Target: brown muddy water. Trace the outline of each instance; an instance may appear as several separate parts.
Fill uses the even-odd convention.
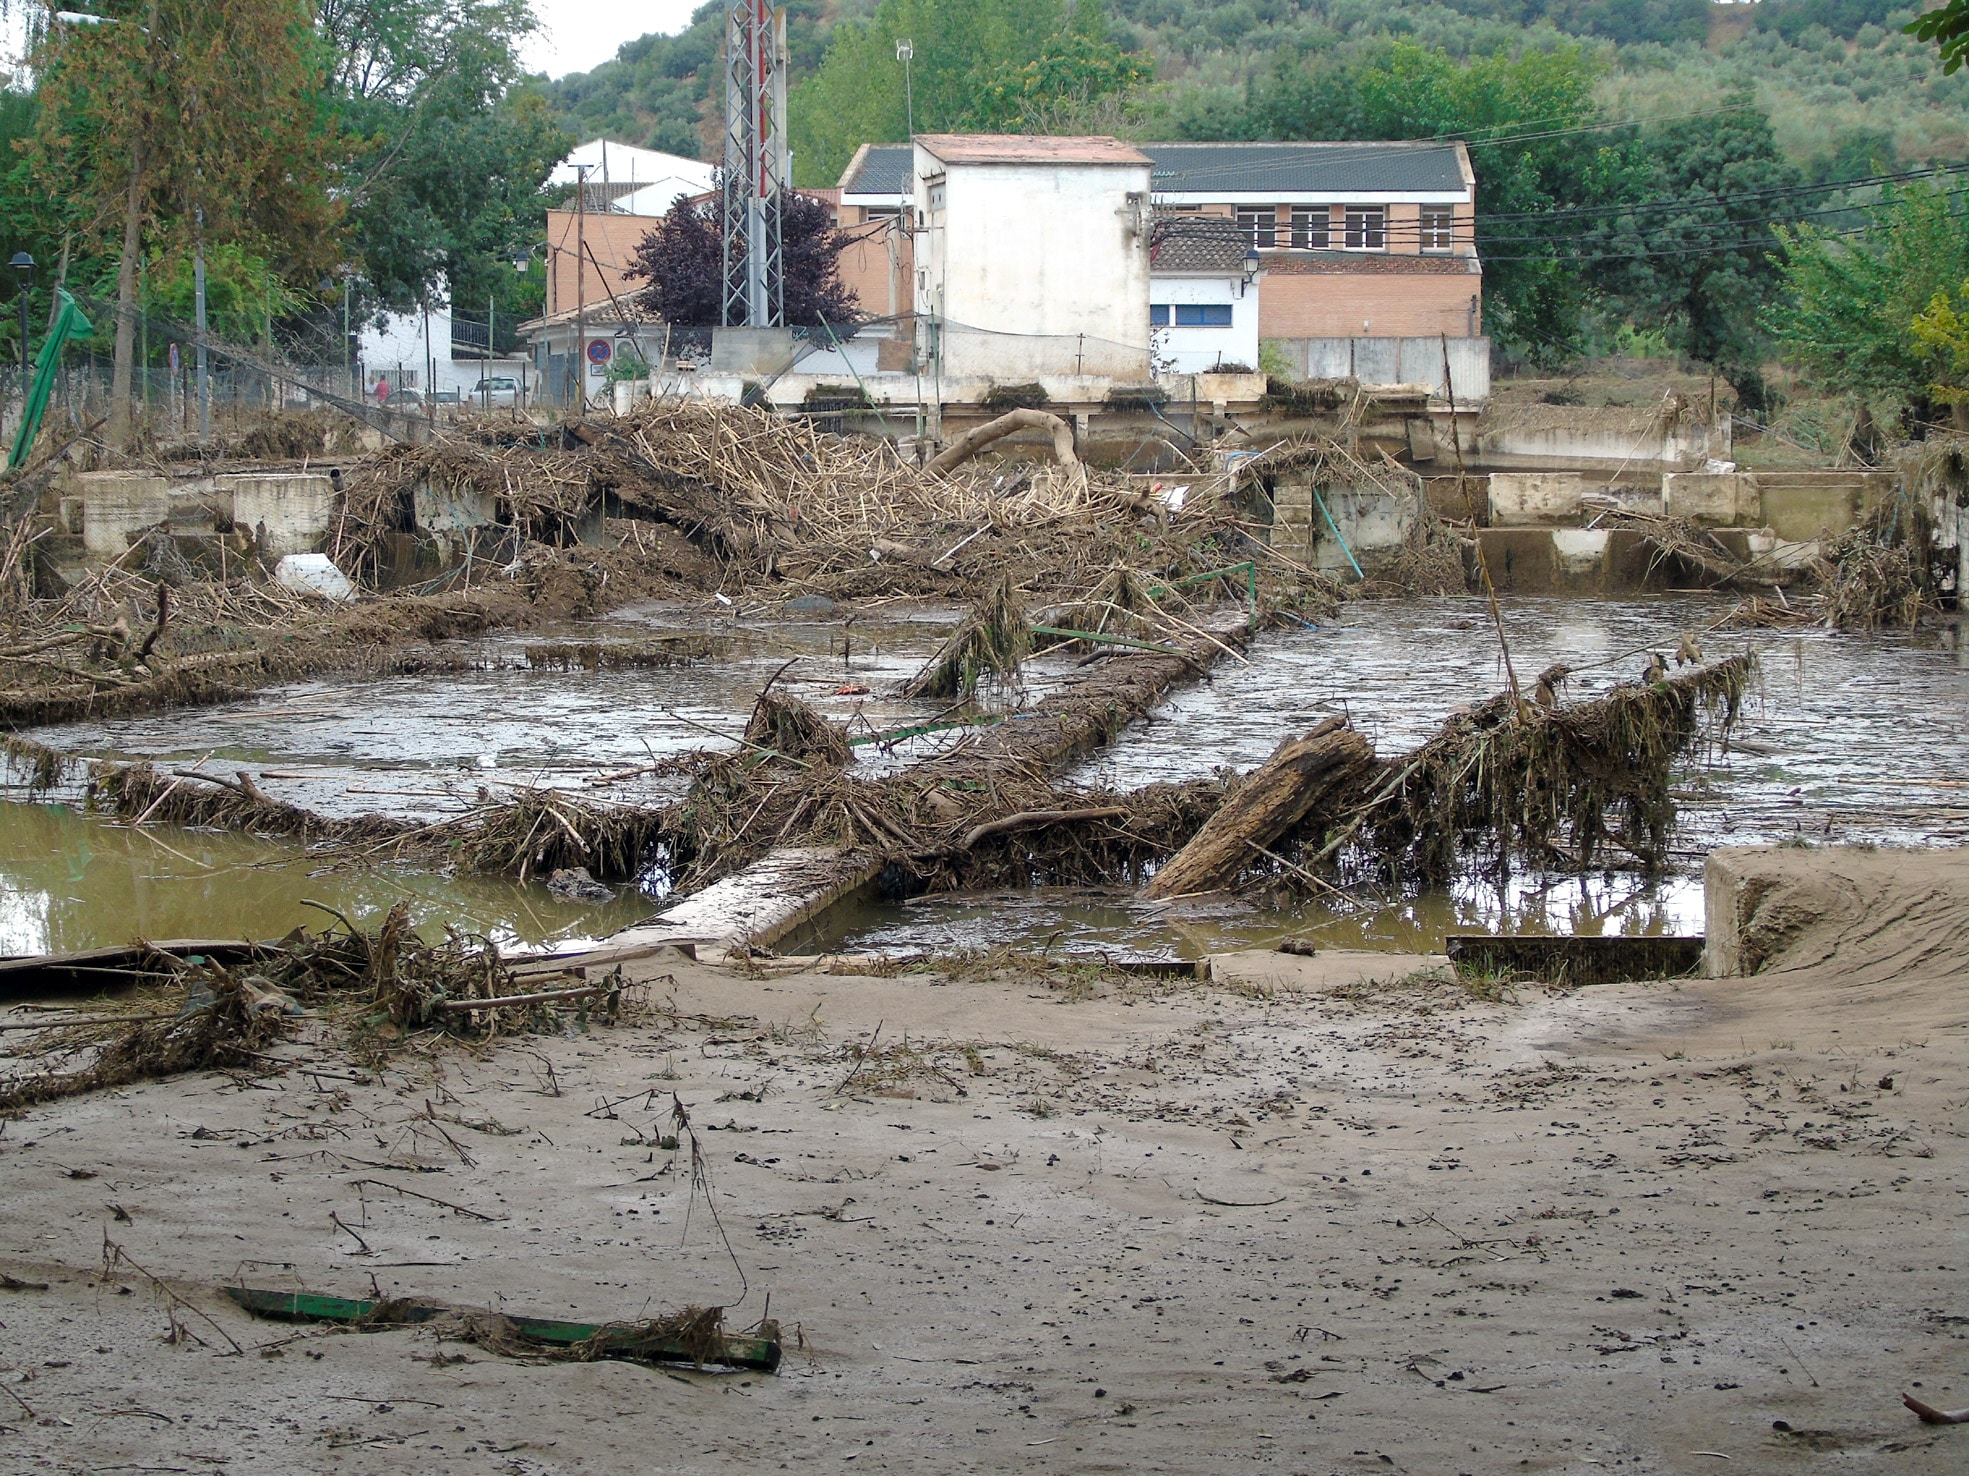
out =
[[[1368,898],[1352,909],[1218,899],[1147,908],[1120,891],[1048,889],[838,908],[796,946],[894,951],[1011,946],[1196,955],[1300,933],[1336,947],[1437,948],[1445,931],[1700,932],[1700,858],[1715,845],[1788,839],[1948,846],[1969,839],[1969,649],[1947,628],[1893,636],[1791,631],[1699,635],[1709,658],[1752,649],[1762,666],[1733,747],[1696,754],[1677,778],[1684,823],[1671,876],[1655,881],[1620,872],[1515,879],[1505,891],[1474,879],[1448,892]],[[888,696],[933,650],[958,612],[908,607],[864,613],[851,625],[815,614],[753,621],[651,606],[559,631],[475,643],[480,670],[458,677],[295,683],[235,704],[39,730],[30,735],[65,752],[254,771],[271,793],[332,814],[447,815],[511,786],[542,783],[636,804],[675,797],[675,781],[597,782],[613,772],[698,747],[729,748],[762,682],[791,657],[781,683],[864,736],[936,719],[944,706]],[[656,910],[635,888],[600,906],[559,903],[540,886],[401,870],[324,872],[292,846],[233,835],[120,827],[74,812],[75,791],[55,792],[59,805],[0,804],[0,954],[86,947],[144,936],[274,936],[321,917],[299,899],[329,902],[365,919],[406,898],[426,932],[449,921],[522,946],[601,936]],[[1187,686],[1072,777],[1122,787],[1260,763],[1282,738],[1344,713],[1388,755],[1419,743],[1454,708],[1503,687],[1497,640],[1479,600],[1355,604],[1334,624],[1264,634],[1247,665],[1223,661],[1207,681]],[[1685,631],[1704,632],[1730,605],[1701,596],[1619,601],[1512,599],[1505,628],[1521,681],[1561,659],[1579,671],[1564,696],[1577,701],[1639,676],[1650,649],[1671,653]],[[669,668],[565,672],[527,668],[523,646],[542,639],[630,640],[681,627],[709,628],[729,643],[720,660]],[[865,770],[879,773],[929,755],[954,733],[859,748]],[[987,707],[1035,702],[1072,665],[1045,657]],[[26,776],[17,765],[7,775],[16,799]]]

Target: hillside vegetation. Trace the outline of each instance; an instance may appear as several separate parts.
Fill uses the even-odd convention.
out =
[[[1397,37],[1458,59],[1581,44],[1599,66],[1594,98],[1610,117],[1640,119],[1693,110],[1747,88],[1770,119],[1780,152],[1815,177],[1864,172],[1872,161],[1908,163],[1969,156],[1969,72],[1944,77],[1936,49],[1900,33],[1919,7],[1889,0],[1769,0],[1757,5],[1718,5],[1696,0],[1114,0],[1105,8],[1106,36],[1153,67],[1154,85],[1136,91],[1128,108],[1085,106],[1081,119],[1144,137],[1247,137],[1264,121],[1248,107],[1252,89],[1274,71]],[[837,90],[802,85],[820,71],[837,24],[861,32],[852,123],[894,122],[886,137],[902,137],[903,83],[890,38],[905,34],[918,42],[915,76],[918,129],[957,127],[979,100],[960,85],[1032,60],[1087,7],[895,0],[790,0],[797,172],[803,183],[833,183],[844,161]],[[723,7],[713,3],[676,37],[647,36],[624,46],[615,61],[549,84],[548,95],[565,128],[693,156],[714,157],[719,99],[713,98]],[[984,43],[983,64],[940,81],[935,56],[925,56],[946,21],[967,11],[1004,13],[1014,22],[1002,39]]]

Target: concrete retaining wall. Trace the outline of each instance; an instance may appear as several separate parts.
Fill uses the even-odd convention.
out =
[[[1578,522],[1582,511],[1583,481],[1578,472],[1497,472],[1488,478],[1490,520],[1491,526],[1520,526]]]
[[[171,511],[168,479],[154,474],[106,471],[82,473],[78,479],[83,515],[82,537],[89,556],[111,560],[128,551],[134,534],[167,521]]]
[[[1705,525],[1721,527],[1737,527],[1760,524],[1763,520],[1762,497],[1756,475],[1748,473],[1724,473],[1691,472],[1663,474],[1663,507],[1668,516],[1687,518]]]
[[[1295,378],[1306,380],[1354,378],[1364,385],[1414,384],[1426,386],[1433,398],[1446,399],[1451,388],[1459,409],[1482,405],[1491,394],[1491,343],[1486,337],[1448,338],[1449,380],[1445,380],[1443,338],[1427,337],[1278,338],[1266,340],[1283,354]]]
[[[255,473],[215,477],[215,490],[232,496],[234,525],[254,535],[262,556],[273,558],[319,551],[333,511],[335,495],[329,476],[311,473]]]

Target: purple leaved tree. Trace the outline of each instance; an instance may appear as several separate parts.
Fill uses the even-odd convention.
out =
[[[721,198],[715,194],[694,201],[681,196],[636,248],[627,276],[649,283],[635,294],[637,307],[678,326],[717,326],[720,322],[723,263]],[[785,322],[790,326],[817,326],[823,319],[834,327],[856,322],[862,314],[852,293],[839,278],[839,257],[850,239],[834,226],[830,205],[807,195],[791,192],[782,199],[782,248]]]

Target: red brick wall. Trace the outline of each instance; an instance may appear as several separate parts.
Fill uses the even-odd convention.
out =
[[[1482,332],[1481,301],[1472,320],[1471,299],[1481,293],[1481,277],[1459,269],[1453,273],[1349,272],[1284,273],[1267,262],[1267,274],[1260,281],[1260,335],[1265,338],[1463,336]]]
[[[863,207],[849,206],[841,208],[841,227],[852,239],[840,259],[840,274],[864,313],[876,317],[889,316],[892,282],[896,314],[907,314],[912,310],[914,280],[913,241],[906,231],[886,227],[878,217],[871,217]]]
[[[576,250],[578,233],[592,256],[585,266],[583,289],[587,304],[607,303],[612,289],[627,307],[629,295],[648,284],[629,280],[624,275],[641,240],[661,217],[630,216],[590,212],[577,231],[576,211],[548,211],[547,236],[549,247],[547,314],[573,310],[577,305]]]

